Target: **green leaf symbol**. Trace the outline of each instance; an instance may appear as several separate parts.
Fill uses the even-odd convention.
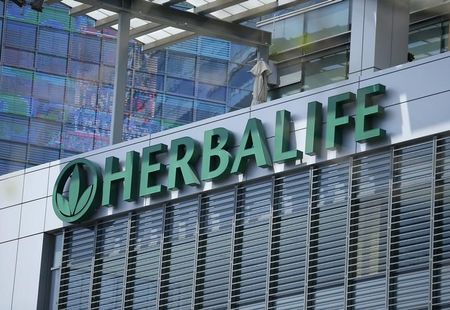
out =
[[[93,191],[93,185],[90,185],[83,193],[78,201],[77,206],[76,204],[75,212],[76,214],[80,212],[82,209],[86,207],[89,200]]]
[[[86,193],[85,190],[87,186],[86,175],[85,171],[78,165],[79,164],[75,165],[72,173],[69,187],[69,191],[68,204],[71,216],[77,214],[77,207],[81,198]],[[90,192],[86,195],[90,196]]]
[[[56,198],[57,206],[61,213],[67,216],[70,216],[70,212],[69,205],[68,201],[59,193],[57,193]]]

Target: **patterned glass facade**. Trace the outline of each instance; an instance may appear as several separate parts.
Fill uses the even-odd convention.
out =
[[[450,218],[450,138],[448,133],[320,164],[298,168],[288,173],[270,175],[257,180],[152,207],[114,219],[105,220],[80,227],[73,226],[62,231],[62,242],[57,250],[63,254],[55,261],[53,270],[57,270],[55,296],[52,305],[55,309],[216,309],[428,309],[450,309],[450,262],[449,258],[450,230],[446,224]]]
[[[87,16],[69,17],[69,8],[61,4],[46,5],[42,13],[35,12],[28,6],[20,8],[12,2],[0,2],[0,175],[105,146],[109,144],[116,44],[113,29],[95,30],[95,21]],[[206,118],[250,105],[251,97],[252,77],[249,71],[256,53],[255,49],[212,38],[198,37],[155,52],[141,52],[141,45],[131,40],[129,46],[127,99],[124,117],[124,140],[130,139]]]

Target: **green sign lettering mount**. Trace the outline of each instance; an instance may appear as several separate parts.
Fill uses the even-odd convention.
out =
[[[284,110],[276,112],[273,154],[271,154],[263,124],[258,118],[252,118],[248,120],[240,141],[236,140],[232,132],[222,127],[205,131],[202,145],[190,137],[183,137],[170,141],[170,148],[165,144],[161,143],[144,148],[141,153],[132,150],[126,154],[125,163],[121,168],[119,158],[113,156],[106,158],[103,173],[98,165],[86,159],[76,159],[67,164],[61,172],[54,187],[53,196],[53,207],[56,214],[61,220],[71,223],[81,222],[89,218],[98,206],[117,206],[120,191],[124,201],[137,201],[140,197],[162,195],[169,190],[178,190],[185,186],[199,186],[202,181],[214,181],[228,177],[233,174],[245,174],[250,163],[262,168],[270,168],[276,163],[288,163],[303,159],[303,152],[291,146],[291,112]],[[329,97],[326,115],[326,125],[322,123],[323,113],[322,103],[315,101],[308,103],[305,145],[304,154],[319,156],[323,145],[325,150],[336,149],[342,144],[344,128],[353,127],[355,134],[355,142],[364,143],[384,138],[386,134],[385,130],[373,127],[373,120],[383,115],[383,108],[374,103],[372,98],[385,93],[385,88],[381,83],[358,89],[357,93],[347,92]],[[356,104],[356,116],[345,115],[347,104]],[[168,160],[167,166],[160,162],[160,156],[165,156]],[[162,185],[162,176],[166,176],[167,181]],[[201,166],[200,174],[195,168]],[[231,151],[237,145],[236,151]]]

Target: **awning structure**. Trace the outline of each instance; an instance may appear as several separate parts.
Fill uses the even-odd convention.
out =
[[[192,8],[185,10],[173,7],[184,0],[84,0],[80,2],[72,0],[62,0],[61,2],[71,7],[70,14],[74,16],[83,15],[89,16],[96,20],[96,28],[101,29],[107,27],[118,29],[119,13],[127,13],[131,16],[129,36],[144,44],[143,50],[161,48],[181,40],[187,39],[195,35],[206,35],[256,47],[268,47],[271,42],[271,33],[239,24],[240,23],[271,12],[307,1],[305,0],[185,0]]]

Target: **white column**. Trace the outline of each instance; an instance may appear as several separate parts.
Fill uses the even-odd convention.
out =
[[[126,13],[119,13],[119,27],[117,37],[116,60],[113,103],[111,129],[110,144],[115,144],[122,141],[123,127],[124,106],[126,98],[127,72],[128,54],[129,31],[130,23],[130,16]]]
[[[371,72],[390,67],[407,62],[408,46],[409,20],[409,0],[354,0],[352,3],[352,27],[350,51],[350,55],[349,74],[363,74],[366,72]]]

